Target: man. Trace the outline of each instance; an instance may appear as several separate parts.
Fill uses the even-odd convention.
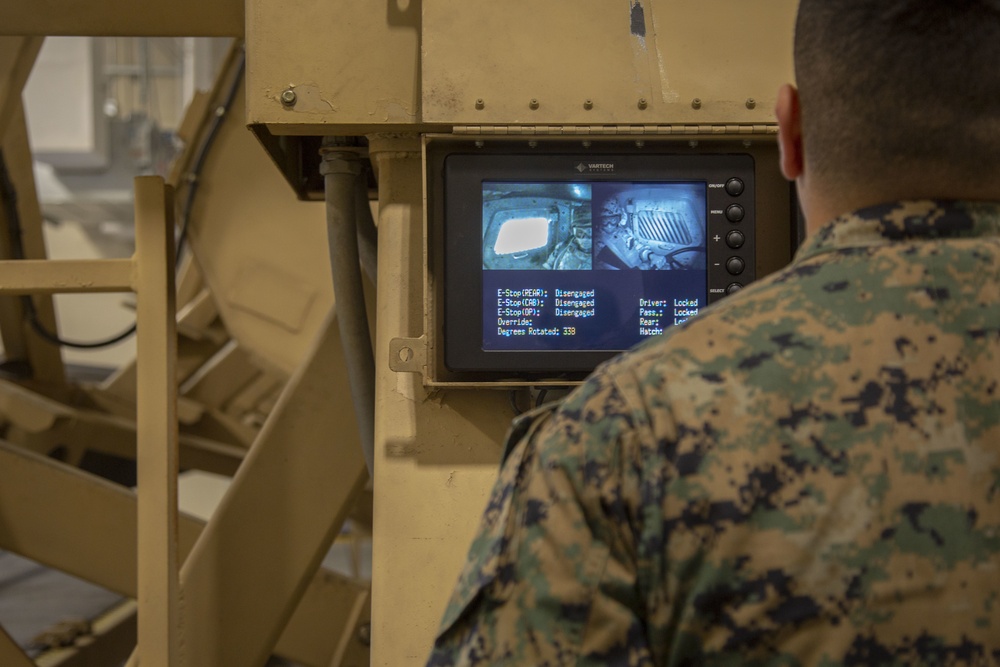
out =
[[[797,89],[782,87],[777,104],[782,173],[796,182],[810,234],[790,266],[602,367],[553,413],[532,424],[508,456],[428,665],[1000,665],[1000,202],[1000,3],[996,0],[802,0],[796,31]]]

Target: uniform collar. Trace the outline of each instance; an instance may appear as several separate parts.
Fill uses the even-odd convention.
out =
[[[844,248],[885,244],[897,241],[913,241],[943,238],[1000,236],[1000,202],[979,202],[936,200],[913,200],[892,202],[864,208],[836,218],[819,229],[805,240],[796,254],[797,261],[823,252]]]

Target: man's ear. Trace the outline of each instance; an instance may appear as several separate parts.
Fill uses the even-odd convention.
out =
[[[780,167],[783,175],[790,181],[797,179],[803,172],[804,160],[801,125],[801,118],[799,97],[797,89],[790,84],[784,84],[778,91],[775,113],[778,121],[778,140],[780,152]]]

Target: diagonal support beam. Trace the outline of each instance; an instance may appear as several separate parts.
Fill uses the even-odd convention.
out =
[[[137,538],[136,495],[130,490],[0,440],[0,547],[103,587],[126,597],[135,597],[137,576],[135,555]],[[358,624],[369,619],[355,615],[359,605],[368,601],[368,587],[327,571],[320,571],[309,579],[307,589],[275,648],[275,653],[301,664],[319,667],[325,667],[335,652],[352,648]],[[187,557],[205,524],[202,520],[181,513],[178,520],[178,551],[182,560]],[[256,600],[250,600],[251,613],[258,611]],[[0,651],[0,665],[17,664],[4,661]]]
[[[189,667],[214,667],[222,664],[245,665],[264,664],[341,527],[354,501],[368,479],[349,400],[330,401],[330,397],[348,397],[346,370],[336,321],[332,310],[313,348],[290,381],[234,479],[228,493],[182,568],[181,582],[185,608],[185,659]],[[257,531],[246,528],[255,525],[269,528]]]

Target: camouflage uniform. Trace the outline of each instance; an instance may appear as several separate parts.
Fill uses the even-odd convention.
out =
[[[535,421],[509,452],[428,665],[965,665],[1000,665],[1000,205],[921,201],[884,205],[839,218],[809,237],[790,266],[602,367],[556,410]]]

